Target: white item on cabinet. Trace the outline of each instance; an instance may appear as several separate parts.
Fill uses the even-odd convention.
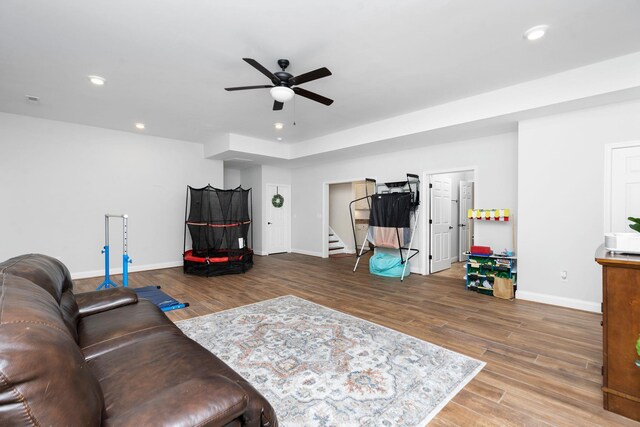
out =
[[[611,252],[619,253],[640,254],[640,233],[605,233],[605,249]]]

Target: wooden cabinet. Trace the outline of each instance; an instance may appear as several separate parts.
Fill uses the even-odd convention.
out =
[[[640,369],[635,362],[640,358],[637,354],[635,345],[640,333],[640,256],[613,254],[605,250],[603,245],[596,252],[596,261],[602,265],[603,279],[603,380],[604,408],[627,417],[640,421]]]

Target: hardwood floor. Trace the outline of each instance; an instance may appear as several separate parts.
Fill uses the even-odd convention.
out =
[[[181,267],[129,274],[130,287],[161,285],[163,290],[178,300],[190,302],[190,307],[167,313],[173,321],[211,313],[289,294],[377,323],[486,362],[486,366],[438,415],[430,424],[434,426],[514,426],[518,425],[537,426],[636,426],[640,424],[603,409],[601,392],[602,336],[601,315],[519,300],[507,301],[464,290],[463,270],[456,264],[451,270],[430,276],[411,275],[402,281],[369,275],[366,259],[353,274],[354,257],[322,259],[298,254],[283,254],[264,257],[256,256],[254,268],[245,274],[206,278],[183,275]],[[75,280],[76,292],[94,290],[101,282],[101,278]]]

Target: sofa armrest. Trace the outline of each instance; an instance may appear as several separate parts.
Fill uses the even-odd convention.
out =
[[[75,298],[78,305],[79,313],[80,317],[84,317],[127,305],[134,304],[138,302],[137,294],[132,289],[121,287],[76,294]]]
[[[185,426],[189,425],[206,426],[223,426],[243,415],[248,405],[248,397],[242,388],[230,379],[219,375],[211,375],[200,378],[193,379],[162,389],[158,389],[154,397],[130,410],[115,417],[109,417],[104,421],[105,426],[133,425],[131,426],[166,425]],[[178,371],[175,376],[178,381],[180,375]]]

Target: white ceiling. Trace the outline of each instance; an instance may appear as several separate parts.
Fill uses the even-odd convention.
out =
[[[155,0],[1,0],[0,5],[0,111],[134,132],[134,122],[145,122],[145,134],[205,143],[216,135],[230,133],[274,141],[280,135],[285,143],[304,141],[358,126],[635,52],[640,51],[640,0],[377,0],[269,1]],[[225,92],[223,87],[269,84],[268,79],[241,59],[250,56],[274,72],[280,57],[292,61],[288,71],[295,75],[326,66],[334,75],[300,86],[336,100],[328,107],[300,97],[286,104],[283,111],[274,112],[268,90]],[[551,26],[545,39],[527,43],[521,35],[527,28],[541,23]],[[90,73],[106,77],[107,85],[97,88],[87,81]],[[25,94],[41,97],[39,105],[27,104]],[[284,122],[285,130],[275,131],[273,122]]]

